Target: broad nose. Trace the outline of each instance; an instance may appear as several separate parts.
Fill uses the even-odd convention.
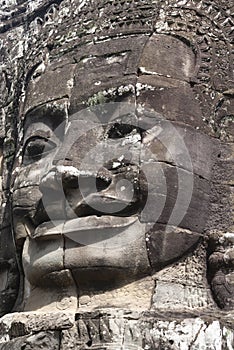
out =
[[[57,193],[62,192],[62,193],[78,189],[82,186],[82,191],[88,195],[88,194],[94,190],[94,186],[96,191],[102,191],[108,188],[112,181],[112,176],[111,172],[104,168],[102,168],[97,172],[86,170],[80,170],[73,166],[59,165],[52,168],[46,175],[42,177],[39,188],[43,195],[52,191]]]
[[[135,165],[130,148],[129,144],[124,144],[121,148],[122,143],[118,140],[103,141],[103,131],[98,129],[91,129],[85,138],[83,135],[73,142],[72,141],[76,135],[76,130],[71,128],[71,136],[66,136],[64,141],[63,146],[56,156],[53,163],[53,167],[49,173],[42,178],[40,189],[44,196],[48,198],[50,192],[59,194],[64,204],[65,211],[69,218],[74,217],[74,213],[78,216],[107,213],[115,215],[119,212],[133,211],[132,207],[139,201],[139,165]],[[75,134],[72,138],[72,130]]]
[[[97,171],[87,170],[78,170],[77,168],[69,166],[63,166],[61,167],[57,167],[57,171],[59,172],[59,176],[64,190],[67,191],[78,188],[82,187],[82,191],[84,192],[84,195],[87,195],[94,191],[102,191],[108,188],[112,181],[112,174],[106,168],[102,168]]]
[[[46,175],[41,179],[40,190],[43,194],[43,199],[47,206],[48,210],[54,199],[64,206],[67,220],[78,216],[101,215],[131,215],[138,210],[137,202],[139,199],[138,189],[135,187],[140,170],[136,167],[126,167],[114,172],[104,167],[97,172],[80,170],[72,166],[63,166],[55,167]]]
[[[86,199],[89,202],[93,201],[92,197],[108,189],[112,182],[112,177],[110,172],[106,169],[101,169],[97,172],[82,170],[80,170],[73,166],[59,165],[52,168],[41,180],[39,188],[42,193],[42,200],[44,208],[50,217],[54,215],[55,208],[59,209],[63,208],[64,218],[69,219],[88,214],[94,214],[94,210],[90,210],[92,203],[86,203]]]

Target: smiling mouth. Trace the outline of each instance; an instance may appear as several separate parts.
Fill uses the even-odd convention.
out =
[[[119,217],[129,217],[133,216],[137,214],[141,208],[139,199],[138,202],[135,198],[129,201],[123,198],[118,198],[114,196],[107,194],[101,195],[103,194],[90,194],[84,201],[83,199],[77,204],[73,210],[77,217],[87,217],[96,216],[100,217],[104,216]]]
[[[117,192],[109,188],[96,193],[89,193],[82,198],[77,191],[67,202],[74,213],[65,208],[66,215],[59,220],[54,220],[45,216],[43,221],[39,221],[35,229],[29,236],[33,239],[37,239],[44,240],[55,239],[62,236],[81,244],[91,244],[99,241],[103,241],[129,230],[130,226],[139,224],[138,216],[144,201],[139,197],[138,188],[134,188],[132,192]],[[41,205],[41,212],[45,212],[42,198]],[[51,199],[49,191],[46,195]],[[65,198],[67,195],[68,188],[65,192]],[[133,227],[129,231],[134,231]],[[49,208],[49,202],[47,207]]]
[[[138,216],[123,217],[103,215],[104,216],[96,216],[92,216],[80,217],[66,221],[45,222],[37,227],[31,236],[32,239],[54,239],[62,235],[77,242],[82,244],[82,241],[88,242],[90,245],[90,239],[94,244],[94,241],[98,241],[108,239],[116,235],[129,227],[138,221]]]

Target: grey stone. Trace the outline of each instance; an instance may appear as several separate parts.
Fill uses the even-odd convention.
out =
[[[59,350],[59,334],[60,333],[56,332],[46,331],[48,332],[40,332],[37,334],[12,340],[4,344],[0,344],[0,349],[3,350],[14,350],[18,349],[33,350],[46,349],[55,350]]]
[[[233,5],[231,0],[142,1],[38,0],[26,1],[0,0],[0,161],[1,212],[0,217],[0,314],[7,314],[0,322],[1,349],[110,349],[210,349],[233,348],[233,319],[232,310],[234,306],[233,249],[233,61],[232,55]],[[19,310],[17,317],[12,321],[8,312]],[[76,321],[65,313],[77,313]],[[24,310],[33,312],[25,317]]]

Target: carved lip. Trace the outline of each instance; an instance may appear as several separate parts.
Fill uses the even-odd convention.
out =
[[[34,232],[31,236],[31,238],[36,239],[38,238],[43,239],[52,239],[62,235],[67,237],[71,239],[77,239],[77,235],[79,236],[83,235],[90,234],[97,236],[100,235],[109,236],[114,235],[118,233],[124,229],[138,221],[138,216],[123,217],[111,216],[103,215],[105,216],[94,216],[80,217],[66,221],[62,221],[46,222],[40,225],[36,228]]]

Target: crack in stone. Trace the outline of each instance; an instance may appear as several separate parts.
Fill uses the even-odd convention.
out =
[[[196,340],[197,340],[199,335],[201,331],[204,326],[204,324],[202,324],[199,329],[191,343],[189,345],[188,350],[191,350],[193,345],[195,344]],[[208,327],[208,325],[206,325],[205,329],[209,328]]]

